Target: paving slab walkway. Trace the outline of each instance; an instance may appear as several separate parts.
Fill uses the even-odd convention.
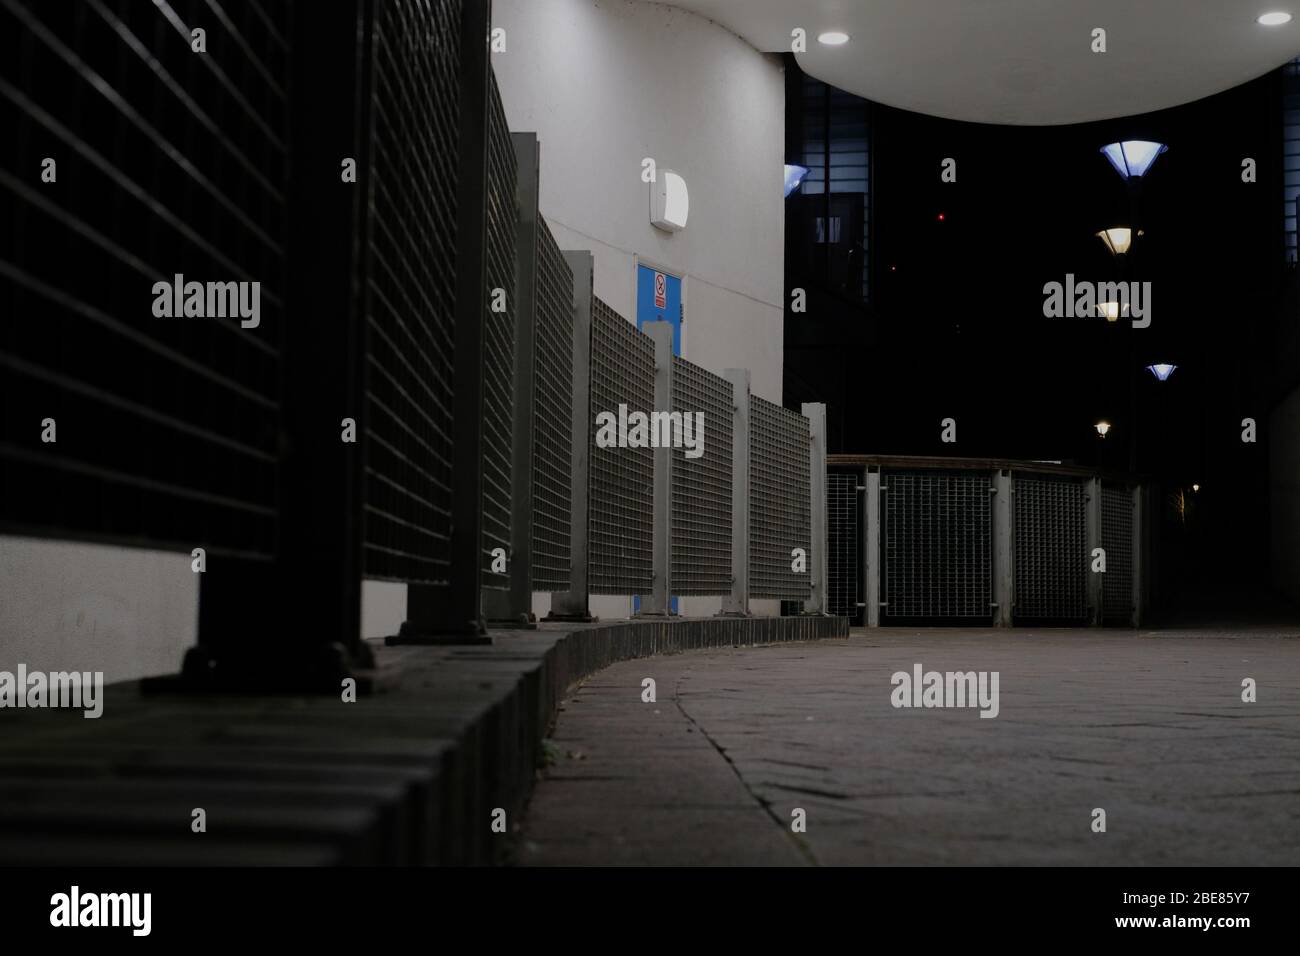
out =
[[[553,761],[532,799],[514,845],[513,861],[523,865],[870,865],[875,864],[1300,865],[1300,629],[1263,628],[1243,631],[933,630],[854,631],[848,639],[772,647],[702,651],[619,663],[589,677],[565,699],[549,745]],[[904,709],[891,705],[891,676],[921,663],[925,670],[999,672],[999,715],[983,720],[975,709]],[[1257,681],[1257,703],[1242,702],[1242,680]],[[655,679],[657,701],[643,703],[643,679]],[[1106,811],[1106,833],[1092,832],[1095,807]],[[806,812],[806,833],[791,832],[796,808]]]

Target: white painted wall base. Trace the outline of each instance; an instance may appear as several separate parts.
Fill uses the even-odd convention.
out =
[[[187,554],[38,539],[0,537],[0,579],[3,583],[3,599],[0,603],[0,669],[12,671],[19,662],[39,671],[102,671],[106,682],[179,672],[185,651],[197,642],[198,580]]]

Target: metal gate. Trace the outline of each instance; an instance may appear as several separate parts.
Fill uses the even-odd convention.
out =
[[[792,570],[792,550],[801,547],[806,553],[810,546],[810,440],[808,420],[798,413],[751,395],[750,414],[750,548],[749,571],[751,596],[767,598],[807,599],[810,587],[807,574]]]
[[[589,521],[589,584],[591,593],[622,594],[649,594],[653,581],[652,544],[653,527],[654,467],[653,448],[598,448],[595,442],[596,429],[592,426],[590,442]],[[654,409],[654,349],[652,340],[602,301],[594,298],[592,304],[590,405],[593,425],[595,416],[603,411],[617,414],[622,403],[631,411],[648,411]]]
[[[989,480],[986,474],[930,471],[882,471],[884,614],[890,618],[970,618],[987,620],[991,617],[992,567],[991,512]]]
[[[570,539],[571,493],[571,435],[563,426],[572,419],[573,387],[573,274],[545,222],[538,216],[535,301],[534,406],[532,508],[532,587],[540,591],[564,590],[569,584],[571,549]]]
[[[1103,484],[1101,502],[1101,538],[1106,557],[1106,572],[1102,578],[1103,620],[1129,622],[1133,611],[1133,492],[1126,487]]]
[[[674,450],[672,468],[672,583],[675,594],[728,594],[732,581],[732,552],[733,438],[734,407],[731,383],[677,356],[673,356],[672,409],[685,415],[703,412],[702,456],[689,459],[683,451]]]
[[[828,572],[827,576],[828,612],[833,615],[850,617],[861,624],[861,592],[860,553],[862,533],[860,507],[859,474],[855,472],[833,471],[827,473],[827,512]]]
[[[1084,621],[1088,616],[1087,582],[1088,566],[1085,489],[1081,480],[1068,478],[1034,477],[1020,474],[1013,477],[1013,523],[1014,613],[1018,618],[1072,622]]]
[[[0,194],[5,210],[0,236],[0,531],[86,539],[267,559],[277,550],[283,316],[286,297],[289,85],[288,6],[275,4],[264,13],[235,4],[224,18],[206,17],[210,43],[230,45],[242,59],[240,70],[222,74],[216,58],[191,53],[188,26],[146,4],[10,3],[0,6],[0,124],[5,132],[5,160],[0,165]],[[172,291],[177,283],[260,283],[258,324],[242,327],[240,315],[201,319],[178,313]],[[167,285],[165,296],[150,291],[156,282]]]

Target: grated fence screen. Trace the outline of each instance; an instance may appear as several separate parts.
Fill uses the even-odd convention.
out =
[[[1103,617],[1108,620],[1128,620],[1133,609],[1133,495],[1130,489],[1102,484],[1101,509],[1101,541],[1106,557],[1106,572],[1102,577],[1103,601]]]
[[[487,268],[487,304],[484,318],[483,529],[483,579],[485,587],[508,588],[509,575],[491,573],[492,549],[501,548],[510,553],[511,464],[513,405],[516,241],[518,216],[517,203],[517,162],[495,76],[490,81],[488,148],[486,264]],[[505,306],[498,311],[498,301]]]
[[[991,612],[992,577],[990,484],[987,474],[894,471],[882,474],[884,539],[883,580],[886,618],[990,618]]]
[[[828,561],[827,576],[828,612],[833,615],[854,618],[859,616],[861,570],[860,566],[861,528],[859,483],[862,475],[855,471],[827,471],[827,521]]]
[[[533,468],[533,588],[546,592],[568,589],[571,555],[570,547],[571,493],[570,475],[572,438],[568,425],[572,418],[573,340],[573,274],[544,221],[539,216],[536,280],[535,381]]]
[[[810,438],[807,418],[751,394],[749,435],[750,447],[750,547],[749,568],[751,597],[805,599],[810,591],[810,575],[792,570],[792,550],[801,547],[807,555],[810,545]]]
[[[1069,621],[1083,620],[1088,616],[1087,591],[1088,568],[1085,487],[1079,480],[1014,475],[1013,480],[1013,550],[1014,614],[1020,618]]]
[[[367,440],[364,561],[366,577],[434,584],[447,581],[451,527],[454,328],[460,0],[392,0],[374,5],[371,121],[373,127],[366,291],[366,412]]]
[[[287,86],[289,4],[234,4],[217,17],[198,4],[64,3],[6,0],[0,4],[0,121],[7,145],[0,152],[0,192],[6,209],[0,227],[0,384],[0,530],[188,550],[200,544],[217,553],[267,557],[276,551],[282,321],[286,280]],[[172,283],[178,274],[185,282],[260,282],[260,323],[247,329],[235,318],[158,317],[152,310],[154,282]],[[202,9],[209,54],[193,55],[189,30]],[[41,182],[45,157],[56,158],[55,182]],[[54,419],[57,441],[43,444],[44,419]]]
[[[617,414],[621,403],[631,411],[651,412],[654,407],[654,342],[598,298],[592,300],[590,477],[589,482],[589,586],[591,593],[622,594],[646,594],[652,588],[653,448],[597,448],[595,441],[594,417],[602,411]]]
[[[703,412],[703,431],[697,436],[704,453],[698,458],[688,458],[684,450],[673,452],[672,481],[672,589],[679,594],[729,594],[731,586],[733,422],[735,411],[732,386],[729,382],[674,355],[672,409],[684,415]]]

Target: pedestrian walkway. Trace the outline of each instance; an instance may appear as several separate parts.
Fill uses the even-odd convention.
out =
[[[1201,631],[935,630],[855,631],[848,640],[759,648],[713,650],[618,663],[588,678],[565,699],[549,747],[552,764],[534,794],[513,851],[522,865],[650,864],[831,865],[875,864],[1300,865],[1300,630]],[[998,671],[999,716],[985,720],[970,708],[894,708],[894,672],[912,673],[917,662],[927,671]],[[1242,702],[1244,678],[1257,681],[1257,703]],[[655,680],[656,702],[643,702],[645,678]],[[798,809],[806,813],[806,833],[791,832]],[[1095,809],[1105,810],[1106,833],[1094,832]]]

